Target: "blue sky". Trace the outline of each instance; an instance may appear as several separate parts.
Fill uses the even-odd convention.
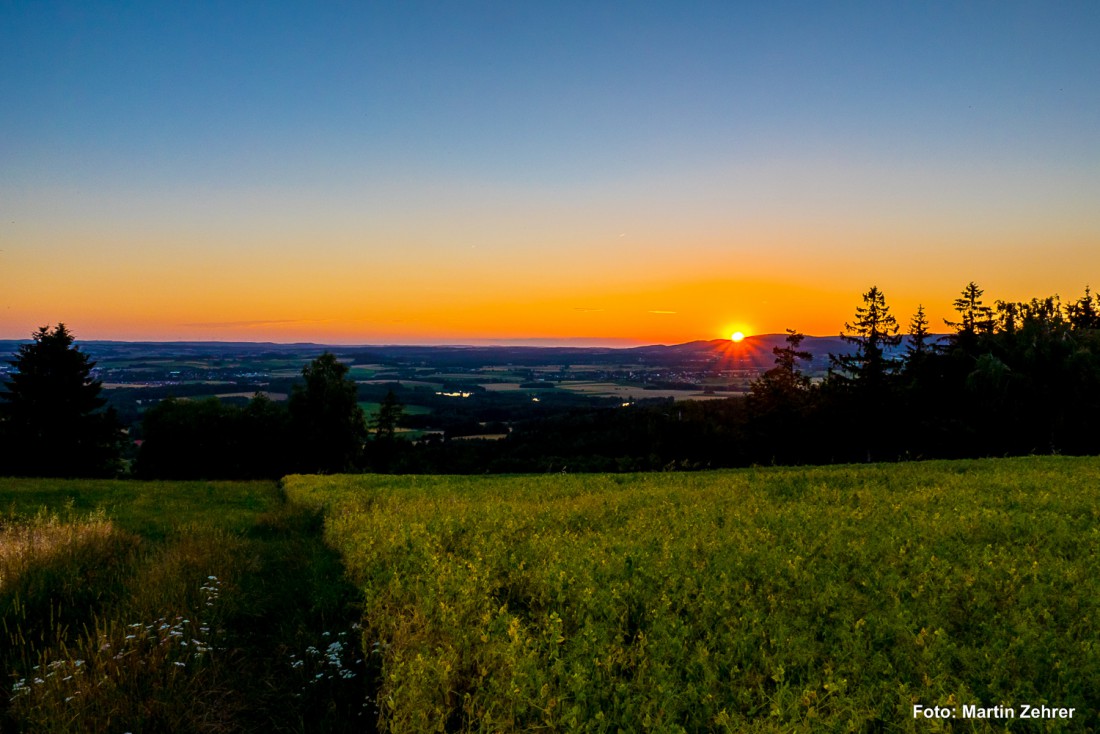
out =
[[[175,3],[89,4],[5,3],[4,8],[4,95],[5,156],[32,166],[61,155],[122,172],[202,174],[264,170],[311,161],[422,167],[522,181],[525,166],[536,166],[549,181],[587,180],[596,164],[627,175],[725,156],[750,158],[810,150],[929,157],[984,152],[994,157],[1042,153],[1070,160],[1095,139],[1100,103],[1094,87],[1100,67],[1095,41],[1100,5],[875,3],[730,4],[460,3],[313,4],[309,3]]]
[[[95,334],[190,336],[179,324],[201,322],[153,303],[141,319],[104,305],[86,309],[89,267],[111,290],[175,268],[181,277],[164,285],[179,300],[189,293],[200,312],[229,311],[226,321],[322,321],[347,338],[401,337],[364,315],[381,308],[423,339],[464,336],[460,322],[431,331],[441,312],[397,309],[396,288],[366,303],[326,260],[389,273],[404,290],[479,304],[468,316],[470,338],[562,337],[657,338],[632,316],[593,324],[574,323],[567,302],[615,301],[696,316],[662,321],[670,339],[704,329],[706,302],[682,295],[726,272],[730,293],[754,294],[760,282],[821,290],[829,324],[842,320],[864,287],[877,282],[909,309],[919,300],[949,300],[969,279],[985,280],[993,296],[1010,298],[1080,291],[1099,264],[1100,190],[1100,3],[49,3],[1,2],[0,15],[0,264],[8,295],[0,331],[21,336],[43,319],[84,320]],[[712,305],[715,322],[743,320],[779,332],[755,294]],[[233,288],[250,276],[266,279],[277,294],[298,276],[315,307],[294,309],[275,295]],[[55,268],[66,290],[44,295],[18,285],[45,268]],[[498,307],[528,308],[529,326],[488,317],[496,290]],[[544,265],[559,254],[571,268]]]

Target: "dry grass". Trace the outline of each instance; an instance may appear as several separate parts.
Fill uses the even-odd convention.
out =
[[[116,734],[120,732],[332,732],[369,731],[366,668],[352,624],[360,620],[354,590],[343,581],[339,558],[321,542],[321,516],[285,505],[274,483],[152,483],[0,479],[0,500],[12,505],[0,518],[0,731],[50,734]]]
[[[102,511],[81,519],[69,518],[63,519],[57,514],[42,511],[30,519],[0,521],[0,592],[4,591],[19,579],[28,568],[48,561],[79,546],[100,543],[109,539],[115,531],[113,524]]]

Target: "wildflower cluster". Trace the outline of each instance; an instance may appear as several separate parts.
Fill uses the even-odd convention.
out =
[[[209,575],[205,583],[199,588],[204,593],[205,597],[204,605],[207,607],[213,607],[215,602],[219,599],[221,582],[215,575]]]
[[[171,678],[201,663],[210,652],[220,649],[214,644],[219,632],[203,619],[194,620],[180,615],[171,618],[161,617],[151,623],[137,622],[123,626],[108,625],[78,645],[84,658],[66,657],[34,665],[30,676],[14,681],[10,694],[13,703],[22,698],[34,698],[36,704],[70,703],[91,688],[124,687],[127,680],[136,677],[167,676]],[[202,587],[204,607],[212,607],[220,594],[220,581],[214,576],[208,576]]]
[[[20,696],[29,694],[35,686],[42,686],[52,681],[67,683],[81,677],[85,669],[85,662],[82,658],[71,660],[56,660],[44,665],[35,665],[32,669],[32,675],[28,678],[19,679],[13,683],[11,695],[13,700]],[[71,695],[63,699],[67,702],[76,696],[81,694],[81,690],[74,690]]]
[[[323,631],[319,645],[308,645],[301,656],[294,652],[288,653],[291,668],[302,672],[304,678],[303,691],[324,681],[343,680],[351,680],[360,676],[364,660],[360,657],[353,638],[349,640],[349,634],[345,630],[335,634],[328,631]],[[359,625],[355,624],[352,629],[358,629]]]

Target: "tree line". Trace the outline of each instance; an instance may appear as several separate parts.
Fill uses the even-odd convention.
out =
[[[128,468],[122,460],[132,442],[101,394],[102,384],[90,376],[95,363],[74,344],[75,338],[63,323],[54,328],[41,327],[10,363],[14,370],[0,398],[0,475],[79,477],[111,477],[126,473],[136,477],[184,479],[215,478],[237,479],[279,477],[289,473],[325,473],[363,470],[365,459],[380,453],[367,448],[368,441],[381,447],[392,442],[402,406],[389,395],[370,426],[358,404],[356,384],[347,377],[348,367],[327,352],[307,365],[284,406],[259,393],[243,406],[225,403],[216,398],[193,400],[168,398],[156,404],[143,415],[140,448]]]
[[[853,347],[848,353],[831,355],[826,376],[812,380],[804,369],[811,355],[800,348],[804,335],[790,329],[784,346],[774,348],[774,366],[754,381],[746,398],[693,403],[676,402],[582,415],[518,427],[509,438],[513,449],[491,458],[491,470],[520,471],[556,468],[571,471],[655,470],[781,464],[819,464],[1062,453],[1100,454],[1100,301],[1087,289],[1082,297],[1065,304],[1056,296],[1021,302],[985,302],[982,288],[969,282],[953,304],[955,316],[944,323],[948,333],[935,334],[922,305],[902,330],[881,289],[870,287],[841,335]]]
[[[955,316],[944,323],[949,333],[937,335],[921,305],[902,330],[880,289],[870,287],[841,335],[853,349],[831,357],[826,377],[813,379],[803,370],[811,355],[800,348],[804,335],[789,329],[785,346],[774,348],[775,365],[754,381],[747,397],[703,402],[642,401],[634,407],[580,409],[552,417],[517,421],[508,437],[500,441],[402,440],[397,432],[403,408],[392,391],[369,422],[357,403],[356,386],[335,356],[326,353],[307,365],[285,404],[258,395],[243,407],[216,400],[162,400],[142,418],[142,444],[129,470],[135,476],[152,478],[275,477],[290,473],[365,471],[431,473],[661,470],[753,465],[881,461],[1052,453],[1100,454],[1100,301],[1090,290],[1067,304],[1055,296],[1020,302],[985,302],[982,288],[970,282],[953,303]],[[125,438],[90,374],[93,365],[64,326],[39,329],[11,363],[15,369],[0,396],[0,474],[108,476],[120,473]]]
[[[955,319],[944,321],[951,333],[934,338],[922,305],[909,321],[904,352],[899,358],[887,354],[902,343],[900,328],[881,291],[872,286],[842,336],[855,347],[852,354],[832,357],[829,375],[816,385],[805,380],[796,365],[807,356],[797,351],[801,336],[791,331],[786,348],[776,348],[776,365],[754,384],[749,400],[748,425],[754,461],[772,459],[778,463],[886,460],[942,457],[946,458],[1037,453],[1097,453],[1100,449],[1096,410],[1100,405],[1100,304],[1088,288],[1081,298],[1064,305],[1056,296],[1022,302],[997,301],[987,305],[982,288],[971,281],[954,302]]]

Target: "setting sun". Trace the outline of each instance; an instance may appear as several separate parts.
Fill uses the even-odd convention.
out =
[[[731,341],[736,342],[740,342],[744,339],[745,335],[740,331],[735,331],[730,337]]]

